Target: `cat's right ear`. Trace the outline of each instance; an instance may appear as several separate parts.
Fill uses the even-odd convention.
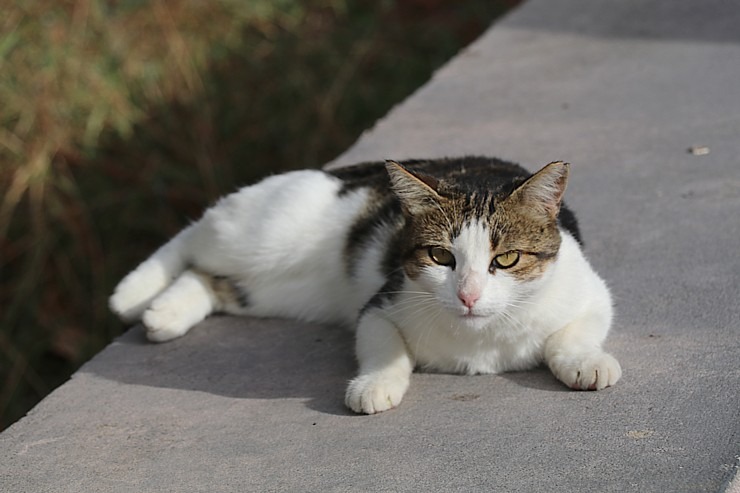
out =
[[[414,215],[428,211],[430,209],[437,209],[442,198],[437,191],[438,182],[435,178],[428,176],[414,173],[395,161],[389,160],[386,163],[386,168],[390,177],[391,187],[393,191],[400,201],[403,207],[409,214]]]

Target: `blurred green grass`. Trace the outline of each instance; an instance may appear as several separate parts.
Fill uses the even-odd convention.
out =
[[[321,165],[348,147],[360,133],[420,85],[442,64],[519,0],[471,0],[460,2],[440,0],[211,0],[142,1],[138,0],[0,0],[0,279],[0,430],[12,423],[124,329],[107,311],[107,298],[118,279],[219,196],[269,173]]]

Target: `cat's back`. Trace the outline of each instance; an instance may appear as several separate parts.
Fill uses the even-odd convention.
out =
[[[359,212],[365,208],[368,198],[367,189],[358,188],[350,193],[342,193],[343,180],[321,170],[298,170],[268,177],[253,185],[245,187],[221,199],[205,213],[200,225],[202,244],[196,247],[214,252],[209,257],[224,265],[217,270],[229,272],[235,269],[248,272],[252,275],[297,269],[302,270],[309,264],[327,264],[330,260],[331,254],[342,250],[344,237]],[[233,259],[233,267],[225,265]],[[244,252],[250,252],[247,259]]]
[[[316,170],[300,170],[272,176],[221,199],[204,217],[220,245],[229,250],[244,250],[246,241],[254,252],[253,242],[258,242],[259,270],[274,268],[277,261],[266,261],[273,258],[289,264],[299,264],[317,256],[344,259],[351,269],[368,245],[386,244],[399,234],[405,220],[399,201],[392,191],[385,162],[368,162],[330,171]],[[409,170],[445,184],[438,189],[455,194],[479,191],[504,196],[529,177],[530,173],[519,165],[494,158],[482,157],[407,160],[400,162]]]
[[[216,222],[223,222],[259,225],[276,223],[285,230],[286,223],[300,231],[317,223],[324,225],[334,222],[345,225],[359,214],[364,215],[384,204],[393,204],[398,202],[391,189],[389,177],[384,162],[368,162],[329,171],[315,170],[299,170],[267,177],[255,185],[246,187],[223,198],[208,212]],[[486,189],[493,192],[504,191],[523,181],[529,174],[525,169],[518,165],[493,158],[479,157],[466,157],[420,160],[408,160],[400,162],[408,169],[449,183],[463,191],[468,188]]]
[[[405,160],[398,162],[411,171],[453,183],[462,188],[485,188],[493,191],[506,188],[511,188],[525,179],[530,173],[524,168],[516,164],[495,158],[476,156],[465,156],[467,157]],[[384,162],[365,162],[353,166],[332,170],[327,173],[342,180],[342,193],[363,188],[373,189],[377,195],[391,197],[390,180]]]

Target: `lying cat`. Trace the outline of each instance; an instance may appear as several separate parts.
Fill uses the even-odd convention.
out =
[[[273,176],[221,199],[197,222],[183,230],[121,281],[110,300],[111,309],[126,321],[142,320],[151,341],[165,341],[181,336],[214,311],[240,315],[293,317],[305,320],[356,325],[356,352],[360,374],[349,383],[344,402],[355,412],[372,414],[398,406],[407,390],[413,369],[473,374],[529,369],[544,361],[557,378],[573,389],[602,389],[614,384],[622,375],[618,361],[600,348],[611,324],[612,312],[609,290],[583,256],[575,216],[561,204],[570,166],[561,162],[550,163],[531,177],[522,167],[496,159],[471,157],[452,159],[364,164],[334,171],[304,170]]]

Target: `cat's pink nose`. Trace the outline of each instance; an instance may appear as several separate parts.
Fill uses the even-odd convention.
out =
[[[468,308],[472,308],[479,299],[481,294],[476,292],[469,293],[460,291],[458,293],[458,297],[464,305]]]

